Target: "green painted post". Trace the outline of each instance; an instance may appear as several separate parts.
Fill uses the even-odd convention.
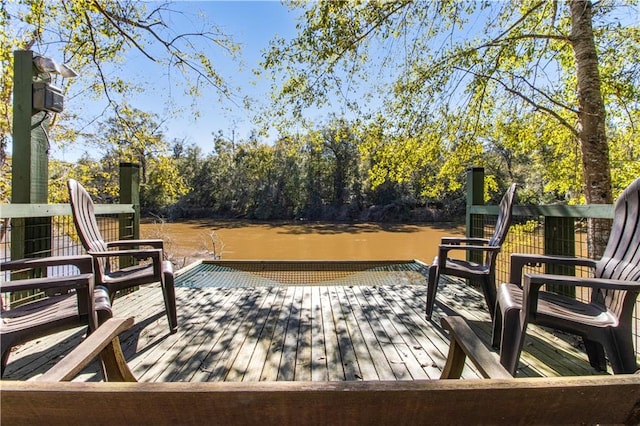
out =
[[[140,176],[140,167],[138,164],[122,162],[119,166],[119,178],[120,204],[132,204],[135,212],[133,218],[127,215],[120,215],[119,235],[120,239],[140,239],[140,198],[139,194]],[[130,258],[120,258],[121,266],[129,266],[134,261]]]
[[[13,126],[12,179],[12,203],[23,204],[46,204],[48,200],[48,156],[49,146],[47,135],[49,124],[49,117],[47,113],[33,111],[32,88],[34,79],[42,77],[37,72],[33,63],[33,51],[14,50]],[[51,255],[51,218],[28,218],[26,219],[17,219],[12,224],[12,229],[20,232],[12,232],[11,258],[38,257]]]
[[[477,226],[478,223],[483,223],[484,216],[480,215],[472,215],[469,208],[474,205],[484,205],[484,168],[480,167],[472,167],[467,170],[467,186],[466,209],[466,236],[470,238],[484,238],[484,233],[483,226]],[[474,252],[467,252],[467,260],[478,263],[482,262],[482,253]]]
[[[575,256],[575,219],[571,217],[563,217],[545,216],[544,231],[544,253],[548,255],[558,255]],[[575,275],[575,267],[568,265],[553,265],[547,264],[544,271],[549,274],[568,275]],[[568,296],[575,297],[575,287],[557,286],[548,286],[547,290],[552,291]]]

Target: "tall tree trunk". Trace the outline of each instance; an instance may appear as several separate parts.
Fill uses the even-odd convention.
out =
[[[573,0],[569,2],[572,24],[570,37],[574,51],[577,71],[577,84],[579,108],[578,123],[578,139],[581,149],[586,202],[590,204],[612,204],[612,198],[610,167],[608,146],[605,131],[605,112],[598,67],[598,60],[594,40],[592,25],[592,2],[587,0]],[[608,236],[608,225],[596,220],[589,220],[588,241],[590,255],[597,256],[603,252]]]

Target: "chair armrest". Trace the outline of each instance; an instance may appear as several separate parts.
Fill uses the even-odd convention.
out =
[[[500,251],[502,247],[496,246],[489,246],[467,245],[448,245],[440,244],[439,249],[447,252],[453,250],[476,251]]]
[[[540,285],[549,284],[567,286],[579,286],[617,290],[636,291],[640,291],[640,281],[632,281],[608,279],[602,278],[580,277],[560,275],[550,274],[525,274],[525,281],[530,286],[533,284]]]
[[[137,259],[153,258],[154,262],[162,259],[162,249],[132,249],[130,250],[121,250],[99,251],[88,251],[87,253],[95,257],[100,258],[104,258],[120,256],[131,256]]]
[[[471,252],[475,251],[490,252],[499,252],[502,248],[498,246],[489,246],[467,245],[456,245],[442,244],[439,245],[438,258],[438,264],[440,268],[444,269],[446,264],[446,260],[450,251],[462,251]]]
[[[586,258],[567,256],[560,256],[533,254],[521,254],[517,253],[511,255],[510,262],[510,277],[509,282],[516,285],[521,286],[522,280],[522,271],[525,266],[538,267],[542,266],[544,264],[549,264],[573,266],[584,266],[594,268],[596,267],[596,261]]]
[[[446,363],[443,369],[440,379],[456,379],[460,378],[465,362],[466,356],[470,359],[484,378],[499,379],[512,379],[513,377],[500,363],[495,354],[491,353],[469,326],[465,319],[459,316],[449,316],[441,318],[441,324],[445,330],[450,331],[450,345]]]
[[[145,240],[120,240],[107,242],[106,244],[108,248],[115,247],[129,247],[150,246],[156,249],[163,249],[163,245],[164,243],[162,239],[147,239]]]
[[[90,255],[78,255],[76,256],[58,256],[39,258],[25,258],[2,263],[0,265],[0,270],[5,271],[28,270],[26,269],[40,268],[52,266],[62,266],[67,265],[76,266],[81,274],[88,273],[93,273],[93,261]]]
[[[35,380],[48,382],[69,381],[73,378],[100,353],[105,366],[107,381],[126,381],[133,382],[137,381],[131,372],[122,353],[118,337],[120,333],[131,328],[134,323],[134,317],[127,318],[110,318],[99,327],[59,362],[53,367]]]
[[[462,237],[444,237],[440,240],[442,244],[456,244],[454,245],[463,244],[472,244],[477,245],[488,244],[489,240],[490,239],[468,237],[470,238]]]
[[[70,276],[61,276],[21,279],[12,281],[8,281],[0,283],[0,288],[1,292],[11,292],[36,289],[44,290],[51,289],[74,289],[85,288],[92,289],[94,276],[92,272],[87,274],[83,274]]]
[[[582,277],[548,274],[525,274],[523,285],[522,315],[524,320],[528,321],[528,318],[536,315],[537,311],[537,305],[540,289],[543,285],[548,284],[573,287],[578,286],[617,290],[625,290],[635,295],[634,301],[640,291],[640,282],[599,278]]]

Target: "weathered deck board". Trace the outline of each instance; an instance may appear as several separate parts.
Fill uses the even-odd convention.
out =
[[[169,335],[161,292],[157,286],[148,286],[116,300],[114,308],[116,316],[136,316],[136,326],[120,337],[124,352],[135,375],[142,381],[259,381],[292,380],[338,381],[347,380],[407,380],[438,377],[446,359],[448,340],[439,326],[439,315],[459,314],[466,317],[474,330],[487,344],[490,340],[491,327],[481,294],[453,281],[443,281],[432,323],[424,319],[425,287],[412,285],[372,286],[303,286],[240,288],[176,289],[179,326],[177,334]],[[583,351],[572,346],[571,340],[559,338],[535,326],[530,328],[521,362],[519,376],[594,375]],[[43,372],[82,338],[83,330],[75,329],[27,343],[12,352],[4,379],[26,379]],[[92,365],[76,380],[99,380],[97,365]],[[468,366],[463,373],[464,378],[478,378],[475,368]]]
[[[323,318],[323,309],[321,301],[321,287],[313,287],[311,290],[312,296],[311,319],[312,323],[311,332],[311,381],[328,381],[327,348]]]
[[[380,380],[396,380],[396,375],[393,367],[389,360],[389,355],[385,350],[389,350],[388,339],[387,335],[381,333],[382,327],[375,312],[375,307],[367,303],[372,301],[367,301],[361,293],[358,298],[354,292],[352,302],[355,306],[353,310],[356,316],[356,320],[359,324],[365,340],[369,345],[368,349],[375,359],[374,363],[378,376]],[[345,290],[348,292],[352,292],[361,288],[353,287]],[[396,348],[391,348],[394,353]]]

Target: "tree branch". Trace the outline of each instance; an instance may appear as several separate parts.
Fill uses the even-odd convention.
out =
[[[569,123],[555,111],[536,102],[532,99],[521,92],[512,88],[501,80],[495,77],[489,75],[477,73],[473,71],[454,66],[454,69],[471,74],[482,79],[494,81],[501,86],[508,92],[520,98],[533,107],[548,114],[557,120],[562,125],[565,127],[573,134],[577,137],[578,133],[577,129]]]
[[[144,55],[149,59],[154,62],[157,60],[154,58],[128,34],[125,30],[121,28],[117,21],[113,19],[113,15],[107,11],[100,5],[98,1],[94,1],[93,4],[98,10],[118,31],[121,35],[131,43]],[[153,33],[150,29],[148,30]]]

